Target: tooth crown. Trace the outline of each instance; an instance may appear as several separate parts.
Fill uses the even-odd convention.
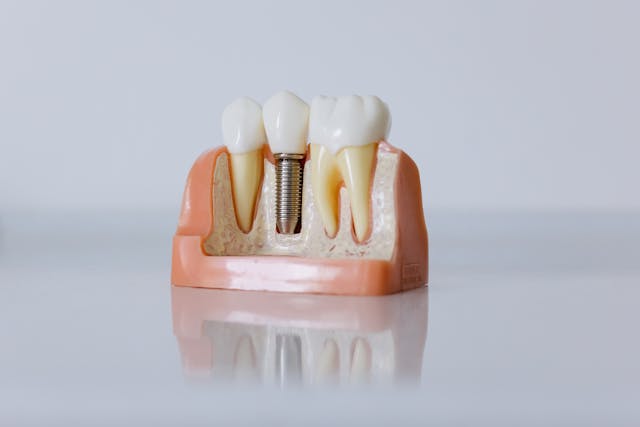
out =
[[[275,95],[266,102],[263,107],[263,118],[268,139],[269,145],[273,153],[283,153],[302,154],[306,152],[309,112],[309,107],[305,102],[291,92],[283,91]]]
[[[259,104],[255,101],[247,97],[240,97],[224,109],[222,117],[222,130],[224,142],[229,152],[235,154],[243,154],[260,148],[266,141],[266,137],[262,119],[262,110]]]
[[[386,139],[390,126],[390,114],[385,103],[375,96],[352,96],[337,97],[318,96],[312,102],[310,117],[309,139],[311,143],[319,144],[325,146],[334,154],[347,146],[361,146],[381,141]]]

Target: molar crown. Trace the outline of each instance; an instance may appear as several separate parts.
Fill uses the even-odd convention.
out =
[[[386,139],[390,128],[391,120],[387,105],[376,96],[351,96],[333,97],[319,96],[314,98],[311,106],[309,136],[311,142],[325,146],[334,154],[348,146],[361,146],[381,141]]]

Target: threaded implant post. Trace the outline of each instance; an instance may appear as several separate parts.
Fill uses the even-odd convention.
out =
[[[303,177],[303,173],[305,154],[278,153],[273,155],[275,159],[276,183],[276,223],[278,232],[284,234],[293,234],[299,232],[301,224]]]

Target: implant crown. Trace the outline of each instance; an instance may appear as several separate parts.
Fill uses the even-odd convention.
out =
[[[306,152],[306,147],[308,131],[309,107],[304,101],[291,92],[286,91],[282,91],[270,98],[263,106],[263,116],[265,128],[270,147],[273,153],[289,153],[302,154]]]

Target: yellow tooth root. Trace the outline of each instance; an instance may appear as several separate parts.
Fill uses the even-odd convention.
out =
[[[339,192],[342,179],[336,163],[335,157],[328,149],[323,146],[315,144],[310,144],[312,172],[312,187],[316,206],[320,214],[326,232],[329,237],[334,237],[338,231],[339,221]]]
[[[263,158],[262,149],[258,149],[250,152],[239,154],[230,153],[230,170],[234,205],[235,209],[236,219],[238,226],[244,233],[248,233],[252,228],[257,197],[260,190],[260,186],[263,175]]]
[[[337,154],[337,164],[345,184],[350,200],[350,204],[354,229],[357,240],[361,243],[367,236],[370,225],[370,204],[371,196],[370,191],[376,157],[378,143],[374,143],[362,146],[354,146],[346,147]]]

